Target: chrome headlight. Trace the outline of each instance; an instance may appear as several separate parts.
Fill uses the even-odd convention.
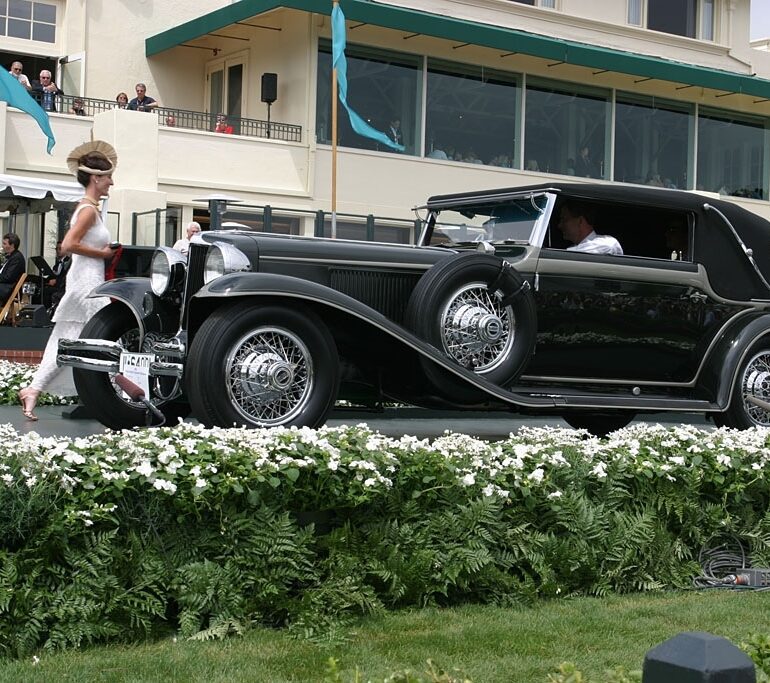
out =
[[[151,287],[153,293],[160,297],[168,294],[184,282],[186,266],[186,257],[180,252],[167,247],[159,247],[155,252],[152,259],[150,271]]]
[[[251,265],[248,257],[235,247],[229,244],[223,243],[216,243],[210,246],[206,259],[204,269],[204,283],[207,284],[219,277],[231,273],[251,270]]]

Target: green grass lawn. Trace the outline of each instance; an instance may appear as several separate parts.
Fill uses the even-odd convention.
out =
[[[327,658],[337,657],[344,682],[353,681],[356,667],[363,673],[362,680],[382,681],[386,676],[403,669],[424,672],[428,658],[447,669],[460,668],[476,683],[488,682],[545,683],[548,675],[562,661],[573,661],[591,681],[601,681],[603,671],[612,668],[641,669],[646,650],[681,631],[703,630],[729,638],[737,644],[752,633],[770,634],[770,592],[712,590],[697,592],[677,592],[596,599],[584,598],[543,603],[533,608],[503,608],[472,606],[449,609],[410,610],[369,618],[344,631],[346,638],[343,644],[321,645],[292,639],[280,631],[257,629],[240,638],[206,643],[166,640],[142,646],[93,648],[82,651],[40,655],[40,662],[34,666],[31,659],[0,664],[0,681],[29,682],[73,681],[190,682],[220,683],[253,682],[322,682]]]

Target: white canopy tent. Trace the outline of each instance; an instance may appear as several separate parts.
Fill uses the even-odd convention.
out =
[[[28,260],[32,255],[44,255],[46,244],[46,227],[45,214],[50,211],[73,207],[84,195],[84,188],[78,183],[34,177],[0,174],[0,212],[6,212],[5,228],[1,233],[13,232],[19,235],[21,241],[20,250]],[[54,227],[48,243],[50,249],[58,231],[58,222]],[[33,273],[37,270],[32,266]]]

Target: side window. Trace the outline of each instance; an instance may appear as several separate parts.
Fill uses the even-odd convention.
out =
[[[564,198],[559,201],[550,222],[543,247],[555,249],[569,249],[585,235],[587,221],[599,238],[612,244],[612,238],[618,242],[624,256],[683,261],[692,261],[692,218],[688,213],[629,204],[577,201]],[[584,215],[584,221],[580,221],[581,225],[576,225],[574,213]],[[584,253],[592,253],[589,249]]]

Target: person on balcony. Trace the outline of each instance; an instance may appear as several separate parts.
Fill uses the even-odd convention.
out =
[[[143,83],[137,83],[135,87],[136,97],[130,100],[127,106],[128,110],[148,112],[151,112],[159,106],[159,103],[153,98],[146,95],[146,85]]]
[[[50,70],[41,70],[39,76],[39,80],[32,82],[31,93],[36,100],[45,111],[50,112],[57,112],[56,102],[56,98],[61,96],[64,92],[53,82]]]
[[[87,114],[84,107],[84,101],[80,98],[75,98],[73,101],[72,106],[69,113],[79,116],[86,116]]]
[[[20,244],[20,240],[17,234],[13,233],[8,233],[2,237],[2,247],[5,257],[3,264],[0,268],[0,307],[5,304],[16,286],[20,277],[26,270],[26,263],[23,255],[18,251]]]
[[[229,134],[233,134],[233,126],[228,124],[226,115],[222,113],[217,114],[216,123],[214,130],[214,132]]]
[[[124,92],[119,92],[116,97],[117,108],[123,109],[127,109],[129,100],[127,94]]]
[[[23,87],[28,91],[31,89],[31,84],[27,76],[23,72],[23,64],[19,61],[14,61],[11,66],[9,73],[12,77],[16,78]]]

